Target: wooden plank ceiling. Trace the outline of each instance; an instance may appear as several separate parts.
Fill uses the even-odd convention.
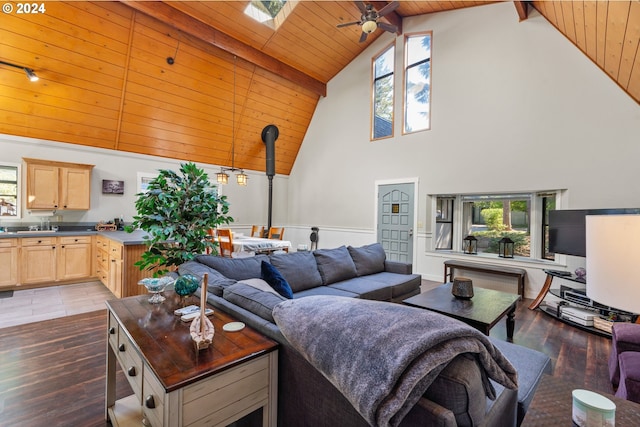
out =
[[[352,1],[289,1],[283,10],[287,16],[276,29],[253,21],[243,12],[249,1],[95,2],[72,1],[68,2],[46,2],[46,14],[3,14],[0,29],[0,60],[34,69],[41,79],[35,83],[28,82],[21,70],[0,65],[0,133],[39,138],[102,148],[264,171],[266,154],[259,134],[267,124],[276,124],[281,132],[276,145],[276,173],[289,174],[320,96],[326,96],[326,83],[383,33],[380,29],[369,35],[365,43],[358,42],[362,30],[356,25],[336,29],[336,24],[359,20],[360,12]],[[527,9],[533,6],[636,100],[640,102],[640,0],[627,1],[551,1],[515,2],[514,19],[526,19]],[[402,1],[396,11],[383,19],[400,26],[404,17],[487,4],[494,1]],[[379,11],[387,2],[372,2]]]

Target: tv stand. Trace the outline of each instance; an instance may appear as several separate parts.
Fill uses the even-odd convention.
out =
[[[550,291],[552,282],[554,277],[558,277],[567,280],[572,281],[577,283],[586,284],[586,280],[579,278],[571,273],[553,270],[543,270],[547,275],[545,282],[543,286],[535,300],[530,304],[529,309],[534,310],[539,307],[542,302],[549,291]]]
[[[560,310],[555,311],[539,307],[548,293],[565,301],[560,302],[558,306],[565,306],[569,304],[591,310],[600,315],[612,313],[629,318],[629,322],[635,319],[640,320],[637,315],[600,304],[587,297],[584,287],[578,287],[562,286],[558,289],[551,289],[551,285],[554,277],[556,277],[586,286],[586,280],[565,272],[551,270],[543,270],[547,275],[544,285],[540,292],[534,301],[530,304],[529,309],[534,310],[537,308],[549,315],[555,318],[578,328],[601,335],[610,337],[611,334],[603,330],[590,326],[586,326],[568,319],[560,314]]]

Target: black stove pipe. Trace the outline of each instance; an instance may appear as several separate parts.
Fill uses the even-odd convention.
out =
[[[266,146],[266,172],[269,182],[268,207],[268,220],[266,232],[272,227],[272,203],[273,181],[273,177],[275,174],[275,142],[279,135],[279,131],[276,125],[270,124],[263,129],[261,136],[263,142]]]

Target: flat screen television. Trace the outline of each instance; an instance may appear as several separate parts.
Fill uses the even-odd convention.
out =
[[[620,209],[594,209],[572,210],[555,210],[549,211],[549,252],[553,253],[570,255],[582,257],[586,257],[586,215],[609,215],[632,214],[640,214],[640,209],[636,208],[622,208]]]

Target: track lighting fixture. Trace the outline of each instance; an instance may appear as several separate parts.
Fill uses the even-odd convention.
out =
[[[20,69],[24,70],[28,78],[31,82],[34,82],[39,80],[38,76],[35,73],[33,69],[26,67],[21,66],[0,60],[0,64]]]

